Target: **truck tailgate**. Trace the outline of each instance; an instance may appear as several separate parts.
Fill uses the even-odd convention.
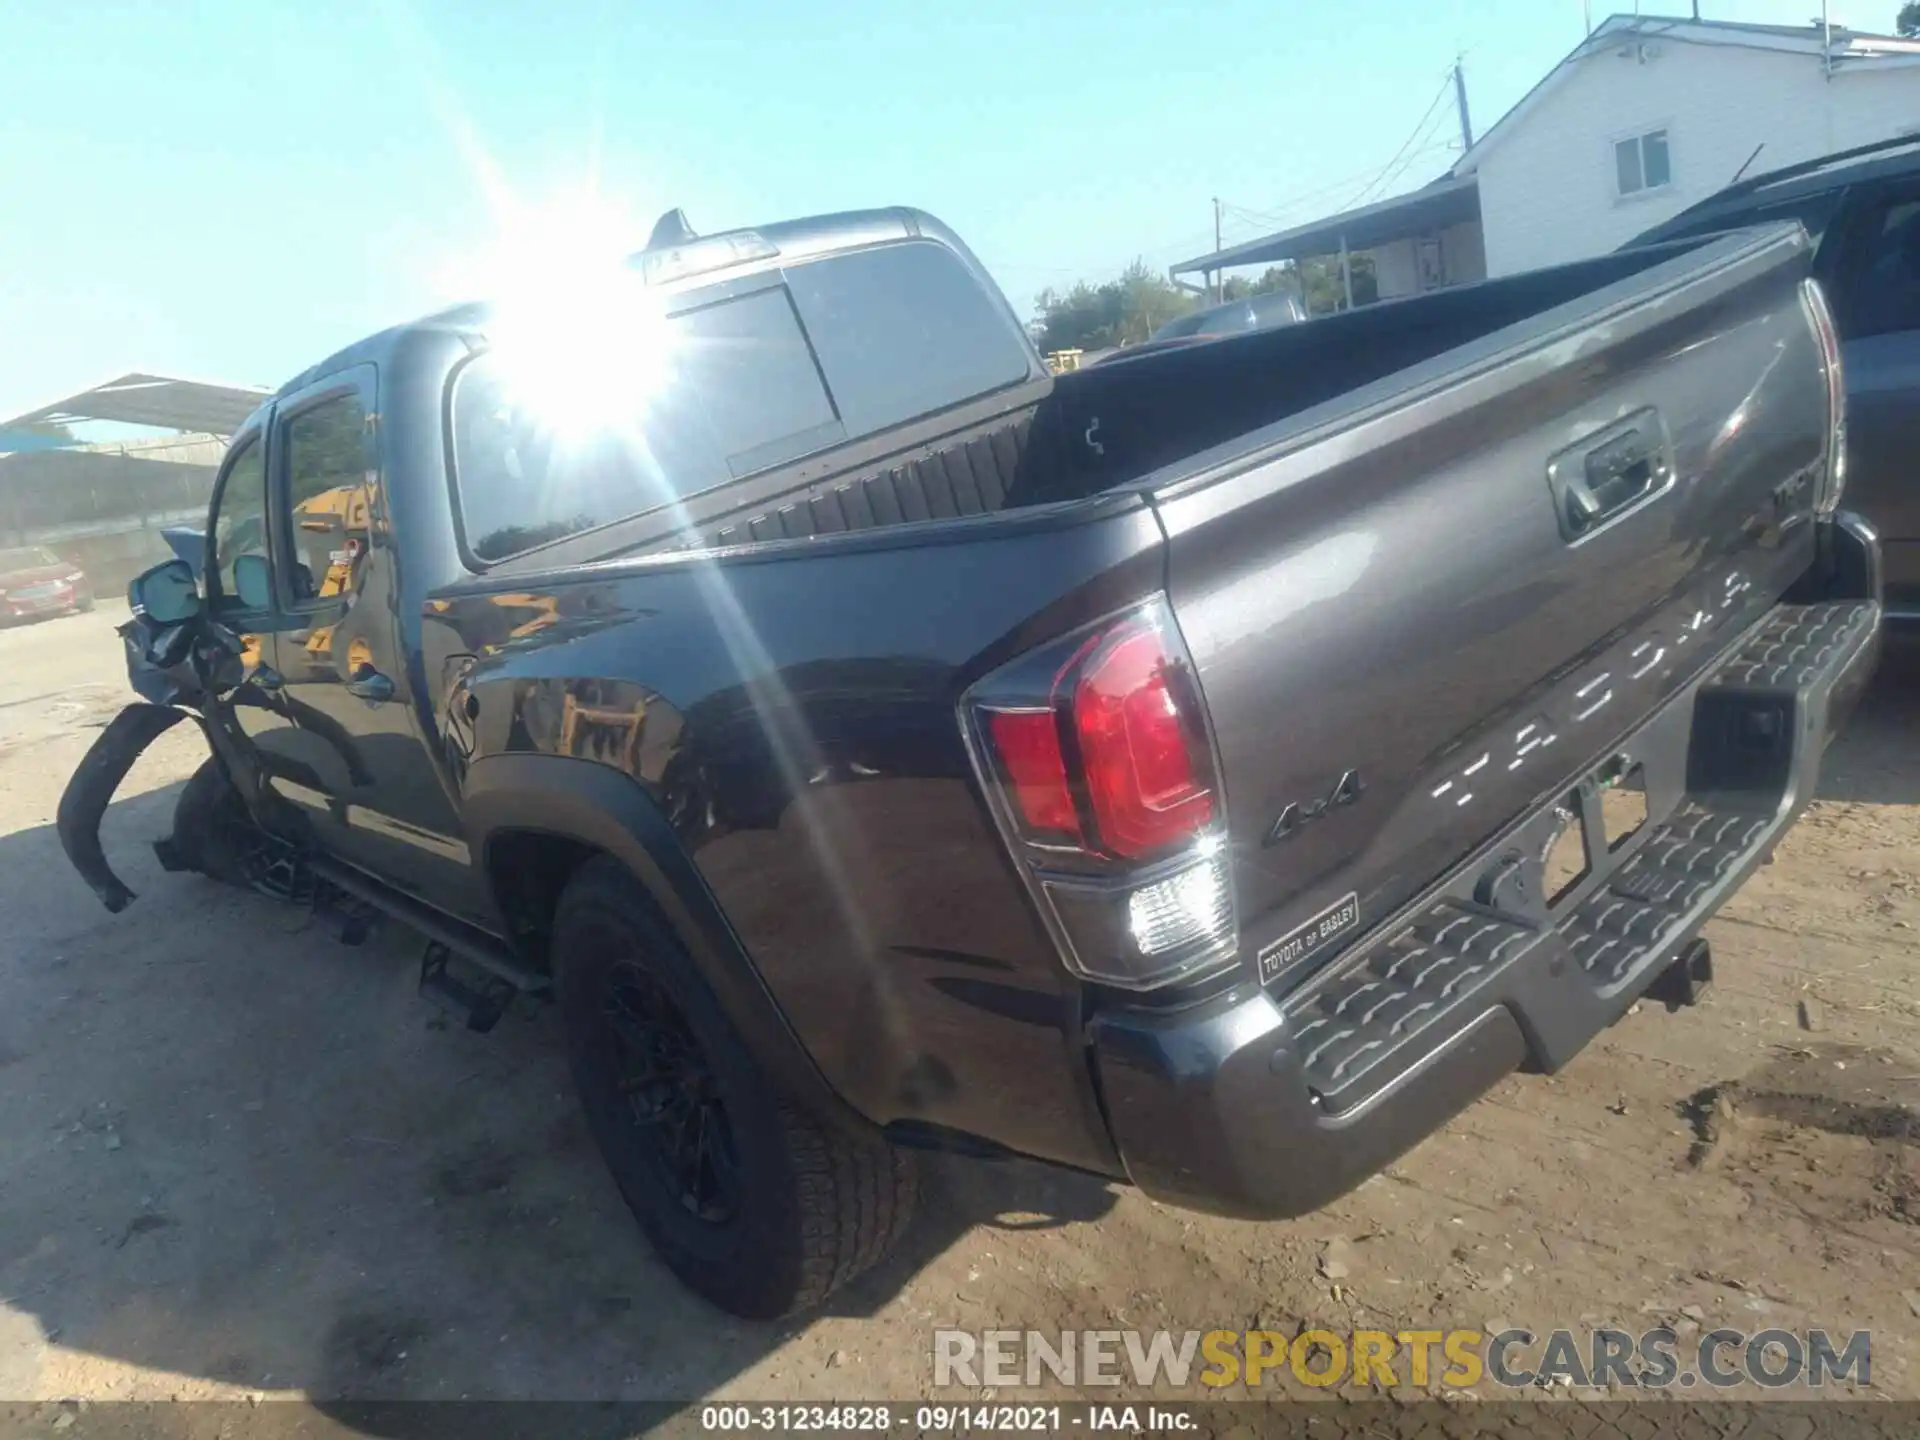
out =
[[[1244,940],[1262,951],[1262,980],[1287,986],[1409,901],[1486,841],[1608,760],[1621,737],[1765,614],[1813,558],[1813,508],[1829,435],[1822,351],[1802,294],[1809,252],[1796,226],[1721,239],[1314,410],[1164,483],[1152,496],[1169,538],[1169,595],[1204,689],[1223,775]]]

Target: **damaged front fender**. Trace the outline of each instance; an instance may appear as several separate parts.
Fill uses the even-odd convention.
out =
[[[136,896],[110,869],[100,842],[99,829],[104,812],[134,762],[158,737],[189,716],[190,712],[164,705],[136,703],[125,708],[101,732],[69,780],[57,809],[56,828],[65,855],[111,913],[122,911]]]

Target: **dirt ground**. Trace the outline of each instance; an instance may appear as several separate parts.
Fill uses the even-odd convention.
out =
[[[1897,655],[1830,761],[1821,798],[1766,869],[1710,928],[1720,980],[1706,1005],[1674,1014],[1645,1003],[1557,1077],[1516,1076],[1397,1165],[1321,1215],[1288,1224],[1243,1224],[1165,1209],[1121,1188],[1032,1166],[940,1161],[907,1250],[820,1316],[776,1327],[735,1323],[689,1297],[651,1256],[600,1167],[568,1091],[553,1014],[527,1006],[488,1038],[449,1028],[415,996],[417,944],[392,928],[361,949],[342,947],[299,912],[158,868],[149,850],[202,743],[182,726],[145,757],[106,820],[107,851],[141,899],[110,917],[66,867],[51,826],[63,780],[126,694],[113,616],[105,611],[0,633],[0,1399],[223,1397],[910,1398],[929,1393],[934,1326],[1227,1328],[1529,1326],[1872,1330],[1872,1396],[1920,1398],[1920,928],[1920,666]],[[1330,1244],[1346,1273],[1324,1275]]]

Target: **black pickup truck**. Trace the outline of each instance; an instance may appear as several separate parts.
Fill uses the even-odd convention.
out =
[[[1162,1200],[1253,1218],[1310,1212],[1387,1163],[1518,1066],[1553,1071],[1659,981],[1687,994],[1708,976],[1701,925],[1772,849],[1813,792],[1824,747],[1873,666],[1880,630],[1878,542],[1839,506],[1837,342],[1797,224],[1657,246],[1054,377],[968,250],[929,215],[888,209],[697,238],[675,212],[593,303],[467,306],[367,338],[288,383],[233,439],[200,547],[136,581],[124,635],[140,703],[109,726],[70,785],[58,822],[69,855],[111,909],[131,899],[99,850],[98,816],[150,735],[191,712],[214,753],[183,793],[162,860],[299,899],[398,917],[428,936],[422,990],[484,1027],[513,994],[557,999],[586,1116],[624,1195],[662,1257],[690,1286],[733,1312],[766,1316],[814,1304],[885,1251],[911,1210],[914,1150],[1024,1155],[1131,1182]]]
[[[1811,272],[1829,296],[1841,342],[1847,397],[1846,478],[1850,506],[1879,533],[1883,544],[1886,620],[1907,629],[1920,623],[1920,136],[1905,135],[1752,176],[1690,207],[1630,244],[1667,243],[1780,220],[1799,221],[1810,233],[1815,249]]]

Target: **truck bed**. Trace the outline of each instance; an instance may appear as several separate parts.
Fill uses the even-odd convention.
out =
[[[1290,326],[1129,357],[1124,351],[1097,365],[1009,392],[984,408],[974,405],[958,429],[950,416],[919,426],[910,443],[863,447],[825,477],[804,462],[687,503],[676,518],[655,514],[570,542],[563,553],[528,558],[538,564],[665,549],[718,547],[808,538],[1083,499],[1173,469],[1224,443],[1264,439],[1271,428],[1468,344],[1513,329],[1698,249],[1697,241],[1607,256],[1375,306]]]

